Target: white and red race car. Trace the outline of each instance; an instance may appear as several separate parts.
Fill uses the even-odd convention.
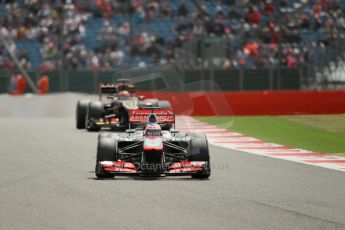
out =
[[[125,133],[119,134],[107,132],[100,133],[98,138],[97,157],[95,170],[97,178],[113,178],[115,175],[120,176],[184,176],[189,175],[193,178],[202,179],[208,178],[211,172],[210,167],[210,160],[208,144],[207,140],[204,134],[196,133],[189,133],[183,134],[173,129],[169,131],[161,129],[159,122],[165,120],[174,121],[175,117],[174,114],[163,113],[159,114],[152,113],[147,115],[137,112],[136,115],[132,114],[133,119],[141,123],[144,119],[148,121],[144,129],[140,130],[129,129]]]

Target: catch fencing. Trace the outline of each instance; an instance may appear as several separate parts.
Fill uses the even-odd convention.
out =
[[[119,72],[115,73],[112,71],[100,71],[96,72],[83,70],[77,70],[53,71],[45,73],[49,78],[50,82],[50,92],[73,92],[96,93],[99,82],[113,82],[120,78],[132,78],[136,83],[139,90],[146,91],[170,91],[174,92],[195,91],[240,91],[273,90],[297,90],[303,88],[303,84],[302,80],[303,72],[303,68],[269,69],[241,69],[193,68],[170,68],[152,67]],[[10,83],[11,73],[3,70],[0,74],[0,93],[4,93],[8,92]],[[39,72],[28,72],[31,79],[36,83],[39,78]],[[31,92],[28,88],[26,92]]]

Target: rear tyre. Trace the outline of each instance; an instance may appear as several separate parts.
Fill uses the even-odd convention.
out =
[[[190,151],[189,160],[192,161],[206,161],[208,164],[206,169],[202,172],[195,174],[192,175],[192,178],[199,179],[205,179],[209,177],[211,173],[210,166],[210,158],[209,154],[208,143],[206,137],[202,134],[192,133],[191,137],[192,136],[199,136],[197,137],[193,137],[190,141]]]
[[[85,122],[87,110],[88,105],[90,101],[88,100],[78,100],[76,108],[76,128],[79,129],[85,129]]]
[[[86,115],[85,126],[88,131],[99,131],[100,129],[100,127],[95,124],[96,121],[103,117],[104,112],[104,108],[102,102],[98,101],[93,101],[88,104]]]
[[[103,171],[99,163],[101,161],[116,161],[117,150],[117,146],[116,139],[113,137],[104,137],[100,136],[98,140],[97,150],[96,161],[95,173],[97,178],[101,179],[110,178],[114,178],[114,175]]]

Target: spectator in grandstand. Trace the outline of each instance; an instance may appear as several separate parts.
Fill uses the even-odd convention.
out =
[[[22,52],[18,57],[19,64],[23,69],[27,70],[27,71],[31,69],[31,62],[30,64],[29,59],[27,53],[28,52]]]
[[[19,42],[27,40],[41,44],[42,56],[44,64],[55,65],[60,59],[64,60],[64,67],[73,68],[114,68],[125,64],[125,60],[132,60],[125,55],[132,55],[132,58],[139,57],[145,61],[156,62],[174,61],[176,49],[183,48],[187,42],[197,42],[199,49],[202,40],[212,36],[228,40],[226,49],[228,53],[224,59],[226,68],[237,68],[241,66],[250,68],[273,67],[284,67],[293,68],[307,61],[316,60],[316,52],[307,52],[305,47],[315,42],[315,49],[326,47],[334,40],[345,35],[341,34],[345,29],[345,11],[340,6],[338,1],[297,1],[292,5],[287,1],[260,0],[256,1],[198,1],[192,3],[188,1],[150,0],[106,0],[72,1],[72,4],[63,4],[59,1],[47,1],[43,4],[37,0],[27,0],[22,2],[8,1],[4,3],[6,13],[0,19],[0,32],[9,45],[9,52],[20,55]],[[98,40],[96,45],[92,44],[89,33],[97,19],[90,18],[91,13],[101,19],[101,29],[95,29]],[[2,48],[1,57],[2,66],[13,66],[8,52]],[[21,59],[21,64],[30,67],[31,61],[27,56]]]
[[[7,45],[8,45],[8,49],[7,50],[9,53],[16,54],[16,45],[13,39],[9,39]]]
[[[182,17],[186,17],[188,12],[187,9],[186,5],[185,4],[184,0],[181,0],[180,3],[179,7],[178,8],[178,16]]]
[[[253,6],[249,6],[248,9],[245,10],[249,12],[246,14],[246,18],[247,20],[250,24],[254,24],[259,25],[261,21],[262,17],[261,13],[257,10],[257,8]]]
[[[46,72],[50,71],[55,69],[55,63],[50,60],[46,59],[45,58],[39,68],[39,72],[43,73]]]
[[[165,45],[165,40],[163,36],[162,37],[161,33],[157,33],[154,39],[154,42],[161,48],[163,48]]]
[[[154,41],[151,46],[147,48],[146,52],[147,56],[151,57],[153,61],[154,59],[157,62],[160,57],[160,51],[155,42]]]
[[[112,67],[115,67],[122,64],[123,62],[124,56],[124,52],[122,50],[121,51],[117,45],[110,53],[109,55],[109,59],[112,64]]]
[[[100,66],[100,61],[98,57],[95,53],[91,53],[90,58],[91,56],[91,61],[92,69],[95,73],[96,72],[99,70]]]
[[[120,27],[118,30],[118,34],[126,37],[129,36],[131,30],[130,23],[128,22],[124,22]]]
[[[42,55],[43,53],[43,58],[52,60],[53,59],[57,57],[58,53],[57,47],[56,44],[55,44],[47,38],[46,38],[43,44]]]
[[[109,0],[96,0],[96,9],[97,15],[101,15],[105,18],[110,19],[112,16],[112,8],[111,1]]]
[[[160,17],[163,18],[167,18],[171,17],[172,11],[171,6],[168,0],[163,0],[165,1],[161,4],[160,11]]]
[[[116,38],[114,28],[111,26],[109,21],[107,20],[105,20],[103,24],[103,27],[99,36],[98,35],[98,40],[108,41],[115,40]]]
[[[215,22],[212,26],[212,29],[208,32],[211,33],[212,33],[217,36],[223,36],[225,33],[225,28],[222,22],[222,18],[221,17],[217,17],[216,21]]]
[[[204,35],[205,33],[205,27],[203,22],[199,19],[200,20],[196,20],[192,26],[193,26],[193,33],[194,37],[200,37]]]

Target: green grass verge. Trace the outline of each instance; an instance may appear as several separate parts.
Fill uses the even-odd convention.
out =
[[[338,155],[345,156],[345,115],[309,115],[307,116],[239,116],[235,117],[231,116],[217,117],[196,117],[200,120],[227,129],[270,142],[301,148],[318,152],[330,153]]]

